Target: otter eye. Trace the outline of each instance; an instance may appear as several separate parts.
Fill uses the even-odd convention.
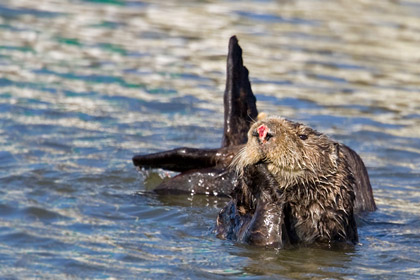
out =
[[[299,137],[301,140],[307,140],[308,138],[308,136],[304,134],[300,134]]]

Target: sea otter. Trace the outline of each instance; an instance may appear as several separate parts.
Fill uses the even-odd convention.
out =
[[[249,142],[244,150],[245,142],[259,139],[267,144],[276,137],[273,133],[275,125],[266,123],[257,130],[250,128],[257,118],[258,114],[255,97],[252,91],[248,76],[248,71],[243,64],[242,51],[235,36],[230,38],[227,62],[227,77],[224,97],[225,119],[221,148],[206,149],[182,148],[146,155],[137,155],[133,157],[133,164],[140,168],[160,168],[182,172],[169,180],[162,182],[154,191],[158,193],[187,193],[229,196],[233,198],[222,211],[218,219],[218,235],[223,238],[229,238],[262,245],[276,244],[280,247],[288,243],[302,241],[298,233],[294,234],[288,231],[300,228],[289,224],[296,222],[291,202],[286,197],[286,192],[295,188],[284,188],[298,178],[303,162],[294,160],[291,156],[286,162],[268,163],[265,156],[257,161],[246,158]],[[350,148],[342,144],[335,144],[339,163],[344,160],[353,179],[352,188],[355,197],[347,210],[356,213],[375,210],[376,208],[367,171],[360,157]],[[302,152],[299,148],[299,141],[306,141],[306,144],[311,143],[317,133],[306,126],[295,126],[314,132],[300,135],[291,147],[297,148],[295,152]],[[313,157],[317,164],[325,163],[325,167],[336,167],[319,156],[326,154],[327,150]],[[307,165],[305,170],[314,174],[317,166]],[[341,238],[354,242],[357,238],[357,231],[354,236]],[[302,186],[298,194],[302,196],[305,190]],[[264,148],[257,155],[266,155]],[[238,153],[242,156],[236,158],[233,165],[232,161]],[[239,219],[236,224],[228,219]],[[316,177],[307,176],[308,180]],[[319,210],[314,208],[314,214]],[[281,240],[274,241],[274,237]],[[231,163],[235,168],[230,168]],[[349,227],[354,226],[349,222]],[[252,232],[259,232],[259,235]]]
[[[302,124],[278,117],[267,117],[253,124],[248,132],[248,142],[233,160],[232,165],[239,173],[239,180],[232,195],[232,199],[219,215],[217,221],[217,232],[219,237],[237,240],[259,245],[269,245],[282,248],[286,245],[302,243],[306,244],[339,242],[356,243],[358,238],[354,214],[356,182],[348,156],[348,148],[311,128]]]

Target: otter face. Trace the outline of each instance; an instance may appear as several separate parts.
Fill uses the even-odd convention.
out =
[[[269,171],[273,174],[281,186],[285,187],[291,184],[295,184],[301,182],[306,183],[312,181],[318,180],[323,177],[328,177],[333,171],[337,169],[338,145],[326,136],[305,125],[287,120],[279,117],[268,117],[253,124],[248,133],[248,141],[246,145],[233,160],[232,164],[241,175],[246,166],[252,165],[261,162],[266,163]]]

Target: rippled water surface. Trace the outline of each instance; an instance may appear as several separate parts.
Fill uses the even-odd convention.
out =
[[[330,1],[312,0],[268,1],[209,1],[51,0],[3,0],[0,4],[0,279],[40,278],[215,279],[223,278],[264,279],[414,279],[420,277],[420,2],[415,0],[399,1]],[[216,238],[212,232],[216,216],[227,199],[202,196],[157,196],[146,191],[168,174],[161,170],[139,172],[132,166],[131,158],[134,154],[155,152],[181,146],[214,148],[220,146],[223,121],[222,99],[228,38],[235,33],[239,37],[260,111],[281,115],[307,123],[352,147],[361,155],[367,165],[379,209],[359,220],[360,244],[347,251],[304,248],[278,251],[251,247]]]

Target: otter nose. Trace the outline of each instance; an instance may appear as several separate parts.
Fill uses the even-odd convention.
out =
[[[270,132],[269,128],[264,124],[263,124],[259,126],[253,134],[254,136],[258,136],[259,142],[261,143],[265,143],[270,140],[271,136],[272,138],[273,136]]]
[[[265,139],[266,136],[268,132],[268,130],[267,126],[263,125],[262,125],[257,128],[257,129],[259,137],[261,140]]]

